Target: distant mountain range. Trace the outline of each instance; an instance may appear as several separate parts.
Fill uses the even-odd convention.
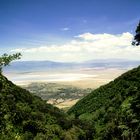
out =
[[[20,61],[14,62],[9,66],[4,69],[7,72],[27,72],[44,71],[57,71],[74,69],[91,68],[122,68],[126,69],[135,67],[139,65],[140,64],[140,60],[133,60],[115,59],[103,59],[99,60],[92,60],[79,63],[73,62],[69,63],[65,62],[61,62],[45,61]]]
[[[6,73],[7,71],[10,72],[8,71],[19,72],[28,72],[43,71],[50,71],[54,70],[55,71],[56,69],[59,70],[72,68],[76,66],[76,64],[74,63],[63,63],[59,62],[47,61],[18,61],[11,63],[11,65],[5,68]]]

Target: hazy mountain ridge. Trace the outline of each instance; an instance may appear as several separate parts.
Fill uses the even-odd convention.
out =
[[[13,62],[10,67],[5,68],[5,71],[8,72],[26,72],[43,71],[59,71],[72,69],[87,68],[132,68],[138,66],[140,62],[139,60],[134,60],[116,59],[102,59],[98,60],[92,60],[78,63],[74,62],[69,63],[63,62],[44,61],[21,61]]]

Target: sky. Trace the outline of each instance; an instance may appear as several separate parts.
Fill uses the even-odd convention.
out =
[[[21,60],[46,60],[68,62],[78,62],[97,59],[121,59],[131,59],[138,60],[140,57],[140,46],[135,47],[131,45],[131,42],[135,33],[136,27],[140,19],[140,0],[0,0],[0,54],[7,53],[12,53],[21,52],[23,56]]]

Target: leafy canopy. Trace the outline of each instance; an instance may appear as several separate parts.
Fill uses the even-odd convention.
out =
[[[4,67],[10,64],[12,62],[10,61],[16,60],[21,58],[21,53],[17,53],[15,54],[9,55],[5,53],[6,54],[3,54],[0,58],[0,74],[2,71],[3,67]]]
[[[136,35],[134,37],[134,41],[133,39],[132,45],[136,45],[136,46],[140,45],[140,20],[139,23],[137,27],[135,33],[136,31]]]

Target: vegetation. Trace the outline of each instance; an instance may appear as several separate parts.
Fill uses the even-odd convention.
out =
[[[21,53],[17,53],[15,54],[9,55],[5,53],[6,54],[3,54],[0,58],[0,73],[2,73],[2,71],[3,67],[4,67],[10,64],[13,60],[20,59],[21,55]]]
[[[134,42],[133,40],[132,45],[140,45],[140,21],[136,29],[136,35],[134,37]]]
[[[91,139],[92,137],[91,129],[90,124],[86,124],[77,119],[73,119],[68,117],[64,112],[55,107],[51,106],[53,105],[48,104],[39,97],[32,95],[30,92],[15,85],[11,82],[7,80],[8,79],[1,74],[0,75],[0,140],[61,140],[76,140],[83,139],[81,140]]]
[[[73,114],[77,118],[91,122],[92,122],[92,126],[95,131],[94,138],[95,139],[101,140],[105,139],[110,140],[133,140],[140,139],[140,85],[140,65],[139,67],[132,70],[124,74],[108,84],[99,88],[95,90],[80,101],[68,111],[69,114]]]
[[[140,65],[139,67],[129,71],[108,84],[100,87],[92,92],[82,99],[68,111],[69,116],[62,111],[55,107],[47,103],[39,97],[32,94],[30,92],[15,85],[2,75],[2,68],[8,65],[12,61],[20,58],[21,54],[17,54],[11,55],[4,54],[0,59],[0,140],[94,140],[140,140]],[[133,42],[133,45],[140,45],[140,23],[136,30],[135,42]],[[64,92],[66,89],[60,89]]]
[[[3,54],[0,58],[0,73],[2,73],[2,71],[3,67],[4,67],[10,64],[11,62],[12,61],[18,59],[20,59],[21,55],[21,53],[17,53],[15,54],[9,55],[5,53],[6,54]]]

